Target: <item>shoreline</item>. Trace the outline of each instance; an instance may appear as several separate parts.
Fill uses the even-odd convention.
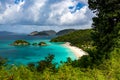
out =
[[[88,53],[79,48],[75,46],[71,46],[69,42],[64,43],[66,44],[61,44],[64,46],[68,48],[74,53],[77,58],[78,59],[84,55],[88,55]]]

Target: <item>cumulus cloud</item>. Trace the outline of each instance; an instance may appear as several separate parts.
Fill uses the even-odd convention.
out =
[[[47,22],[50,23],[58,25],[73,25],[71,26],[76,25],[83,25],[87,24],[91,22],[91,17],[92,19],[93,15],[89,9],[88,8],[87,4],[85,5],[85,1],[80,0],[78,1],[73,1],[73,2],[69,0],[64,0],[66,1],[62,1],[56,4],[51,5],[50,10],[51,8],[51,13],[50,11],[49,16]],[[73,7],[72,11],[73,9],[74,11],[75,10],[73,14],[72,12],[71,14],[71,9],[68,8],[72,6]],[[88,12],[91,16],[88,16],[87,13]],[[74,10],[74,8],[74,6],[76,8]],[[83,5],[84,3],[84,6],[81,6]],[[81,5],[80,4],[81,1]]]
[[[79,26],[86,27],[86,26],[90,27],[92,22],[92,18],[94,15],[89,9],[88,7],[87,0],[4,0],[0,1],[0,24],[4,25],[8,24],[7,25],[11,24],[18,25],[29,25],[46,26]]]
[[[24,1],[17,2],[13,3],[12,2],[10,3],[6,2],[5,7],[4,5],[5,8],[3,12],[1,13],[0,14],[0,23],[3,24],[33,24],[37,22],[38,20],[39,22],[41,12],[40,11],[45,4],[46,0],[36,0],[35,2],[32,0],[28,2]]]

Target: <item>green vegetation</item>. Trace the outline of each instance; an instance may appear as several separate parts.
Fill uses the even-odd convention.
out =
[[[84,50],[89,48],[93,46],[91,46],[92,42],[91,35],[92,29],[87,29],[85,30],[78,30],[70,33],[62,36],[58,36],[58,37],[51,40],[51,42],[70,42],[71,44],[81,48],[84,49]]]
[[[1,70],[2,66],[4,66],[7,61],[7,60],[1,57],[0,58],[0,68]]]
[[[44,42],[41,42],[37,45],[41,46],[45,46],[48,45]]]
[[[120,7],[119,0],[110,0],[106,1],[102,0],[88,0],[89,7],[96,15],[97,16],[93,18],[93,22],[92,26],[94,31],[93,31],[92,35],[92,39],[95,47],[96,47],[96,52],[95,52],[92,54],[95,55],[90,57],[94,58],[95,65],[97,62],[97,64],[99,63],[100,64],[111,57],[110,54],[114,49],[118,47],[118,44],[120,40],[120,15],[119,17],[120,13],[120,9],[119,9]]]
[[[14,41],[12,45],[17,46],[26,46],[30,45],[30,43],[24,40],[18,40]]]
[[[110,60],[107,60],[102,64],[93,68],[85,68],[81,67],[79,63],[81,62],[80,58],[79,60],[71,61],[71,60],[69,57],[67,61],[63,63],[58,67],[56,67],[56,63],[52,63],[54,56],[52,55],[47,56],[45,59],[37,63],[39,64],[35,66],[36,65],[32,63],[27,66],[14,66],[16,65],[10,66],[11,65],[3,66],[0,70],[0,80],[120,80],[120,66],[119,64],[120,60],[119,55],[120,57],[120,51],[119,49],[115,49],[111,54],[111,56],[112,56]]]
[[[120,11],[119,6],[120,8],[119,1],[120,0],[109,0],[105,2],[104,0],[88,0],[89,6],[92,11],[93,9],[95,13],[96,12],[97,17],[94,17],[93,20],[93,30],[79,30],[69,34],[62,36],[60,36],[56,38],[51,40],[52,41],[56,42],[60,41],[65,42],[71,42],[73,46],[74,45],[80,47],[81,47],[89,53],[89,55],[86,55],[77,60],[72,61],[69,57],[66,62],[62,62],[59,66],[56,66],[56,63],[53,63],[54,55],[48,55],[48,57],[44,58],[46,59],[41,61],[36,65],[32,63],[28,64],[28,66],[21,66],[17,67],[15,66],[5,65],[5,60],[2,58],[0,58],[0,80],[120,80],[120,34],[120,19],[119,14],[120,16]],[[90,46],[89,48],[85,48],[81,46]],[[92,34],[89,33],[93,32],[92,33]],[[93,44],[93,45],[90,44],[94,43]],[[92,35],[92,39],[91,37]]]
[[[26,46],[31,45],[30,43],[24,40],[18,40],[14,41],[11,45],[16,46]],[[48,45],[44,42],[40,42],[38,43],[33,43],[32,45],[35,46],[44,46]]]
[[[38,42],[40,43],[34,43],[31,45],[36,46],[47,46],[47,43],[43,42]]]
[[[31,44],[34,46],[38,46],[38,44],[36,43]]]

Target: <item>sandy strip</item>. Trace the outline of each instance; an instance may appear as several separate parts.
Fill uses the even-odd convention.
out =
[[[88,53],[77,47],[73,46],[71,46],[69,42],[67,42],[64,44],[62,45],[68,48],[74,53],[77,58],[77,59],[84,55],[88,55]]]

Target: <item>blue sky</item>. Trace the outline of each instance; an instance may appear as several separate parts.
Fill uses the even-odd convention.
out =
[[[89,9],[88,7],[87,0],[0,0],[0,31],[8,31],[15,32],[24,33],[24,31],[26,31],[25,33],[28,33],[35,30],[41,31],[42,30],[46,30],[53,29],[57,31],[61,30],[59,29],[71,28],[75,28],[79,29],[89,28],[91,27],[92,19],[92,18],[94,15]]]

